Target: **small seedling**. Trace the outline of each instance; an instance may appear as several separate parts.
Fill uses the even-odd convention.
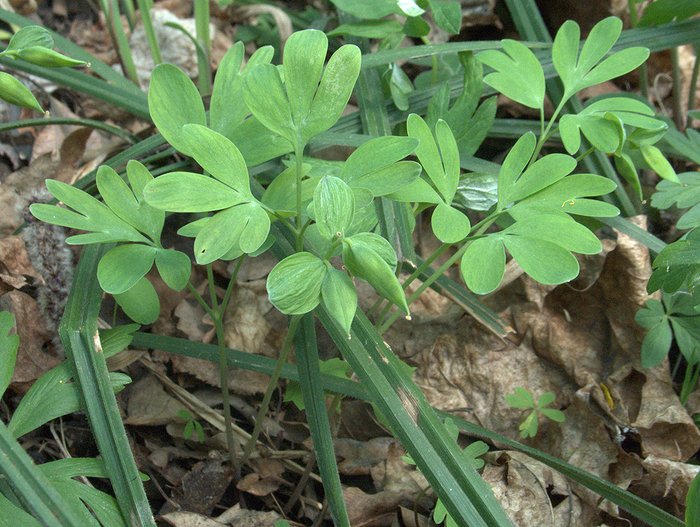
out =
[[[489,448],[487,444],[482,441],[476,441],[466,446],[462,451],[466,461],[476,470],[481,470],[485,465],[485,461],[479,457],[488,452]],[[445,527],[460,527],[450,514],[440,498],[438,496],[433,514],[433,521],[438,525],[444,523]],[[448,418],[445,421],[445,426],[451,438],[456,442],[459,434],[459,429],[452,419]],[[402,460],[408,464],[415,465],[415,462],[410,455],[403,455]]]
[[[532,409],[528,415],[521,423],[519,427],[521,438],[533,437],[537,434],[539,417],[541,415],[555,422],[565,422],[565,416],[563,412],[559,410],[546,407],[554,402],[556,395],[552,392],[546,392],[541,395],[536,404],[531,393],[522,387],[517,387],[513,393],[506,395],[506,401],[509,406],[520,409]]]
[[[196,435],[196,441],[203,443],[205,438],[203,427],[194,417],[189,411],[183,409],[183,410],[178,411],[177,415],[186,422],[183,434],[185,439],[194,440]]]

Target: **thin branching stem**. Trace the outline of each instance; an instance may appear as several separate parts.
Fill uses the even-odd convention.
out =
[[[256,418],[253,431],[244,448],[241,463],[242,466],[249,458],[253,451],[258,438],[262,430],[262,426],[269,407],[272,396],[277,386],[281,373],[283,367],[286,363],[293,345],[293,340],[299,324],[301,320],[301,316],[292,316],[290,323],[280,354],[269,382]]]

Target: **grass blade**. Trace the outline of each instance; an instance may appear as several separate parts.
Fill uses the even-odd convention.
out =
[[[431,286],[432,289],[445,296],[461,307],[475,319],[495,335],[501,338],[505,338],[510,334],[514,332],[513,328],[508,324],[495,312],[481,302],[478,296],[468,291],[461,285],[443,274]],[[432,274],[431,270],[426,270],[419,275],[419,279],[424,281],[428,279]],[[417,266],[423,265],[424,261],[421,257],[417,257],[416,262]],[[417,269],[414,265],[413,270]]]
[[[383,90],[377,69],[365,69],[360,72],[357,85],[357,91],[363,132],[372,136],[390,135],[392,131],[383,97]],[[416,256],[413,241],[411,223],[413,219],[409,204],[396,202],[385,198],[381,198],[376,201],[377,205],[377,213],[382,234],[394,247],[400,260],[414,261]]]
[[[646,521],[651,525],[663,527],[679,527],[683,524],[671,515],[632,494],[601,478],[542,451],[510,439],[453,415],[438,411],[440,415],[452,418],[461,430],[470,435],[520,451],[558,471],[570,479],[595,492],[638,518]],[[215,362],[217,349],[215,345],[200,343],[172,337],[166,337],[137,332],[134,336],[133,345],[137,347],[156,349]],[[368,391],[360,383],[327,375],[321,374],[320,379],[325,390],[366,401],[372,400]],[[238,367],[269,374],[274,370],[276,360],[229,349],[227,353],[230,367]],[[299,373],[295,365],[285,365],[280,377],[299,382]]]
[[[82,519],[76,515],[54,486],[33,462],[29,456],[8,429],[4,422],[0,421],[0,471],[11,485],[13,490],[21,500],[28,511],[45,526],[54,527],[62,527],[68,525],[82,525]]]
[[[336,324],[324,310],[320,309],[318,313],[321,321],[357,375],[390,426],[443,501],[451,515],[460,525],[501,527],[511,525],[510,521],[494,496],[490,487],[466,461],[457,444],[450,437],[445,427],[418,387],[402,373],[400,362],[386,346],[374,327],[361,312],[356,315],[351,338]]]
[[[503,444],[512,449],[524,453],[556,470],[573,481],[578,483],[619,506],[637,518],[655,527],[681,527],[685,525],[682,521],[659,508],[629,492],[599,477],[537,449],[512,440],[457,417],[450,415],[460,429],[468,434],[497,443]]]
[[[75,370],[75,378],[80,387],[90,425],[123,515],[134,526],[155,526],[155,522],[135,463],[109,378],[107,366],[97,336],[97,322],[102,295],[96,276],[97,263],[108,247],[88,244],[83,250],[59,330],[59,334],[67,355]]]
[[[350,527],[350,523],[343,497],[343,493],[337,466],[331,429],[326,406],[325,395],[321,381],[320,362],[317,346],[313,315],[307,314],[302,319],[300,330],[297,334],[296,355],[300,380],[300,384],[315,453],[323,485],[335,525]]]

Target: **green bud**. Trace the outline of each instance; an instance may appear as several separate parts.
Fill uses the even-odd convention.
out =
[[[18,80],[9,74],[4,72],[0,72],[0,98],[11,104],[36,110],[40,112],[45,113],[42,107],[29,89]]]
[[[380,294],[398,306],[408,315],[410,314],[402,287],[389,264],[374,250],[364,243],[355,241],[351,238],[344,241],[343,248],[343,261],[348,270],[357,276],[365,280]]]
[[[19,50],[14,54],[19,58],[36,65],[46,67],[70,67],[86,65],[89,63],[67,57],[53,50],[39,46],[35,46]]]

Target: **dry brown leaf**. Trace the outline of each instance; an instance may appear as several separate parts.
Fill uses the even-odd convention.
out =
[[[662,506],[667,510],[672,510],[679,515],[684,515],[685,502],[689,487],[695,476],[699,473],[700,469],[697,465],[676,462],[654,456],[649,456],[640,463],[644,471],[644,475],[632,485],[633,490],[644,498]]]
[[[127,387],[128,401],[125,424],[140,426],[158,426],[181,420],[178,416],[178,412],[187,409],[184,405],[165,391],[161,383],[155,378],[149,375]]]
[[[27,283],[26,277],[30,277],[39,282],[43,281],[41,277],[32,266],[27,253],[23,239],[19,236],[8,236],[0,239],[0,295],[14,289],[22,289]]]
[[[45,350],[44,346],[52,336],[46,329],[44,320],[34,299],[19,291],[12,291],[0,297],[0,310],[9,310],[14,314],[16,321],[17,333],[20,339],[20,344],[17,356],[17,360],[12,379],[12,385],[15,390],[23,392],[29,388],[29,384],[35,380],[42,374],[60,363],[62,359]]]
[[[488,464],[484,470],[483,477],[492,487],[496,496],[514,524],[519,527],[557,527],[561,526],[578,527],[587,527],[600,524],[596,511],[586,506],[571,490],[565,478],[545,465],[517,452],[495,452],[487,455],[496,465]],[[556,498],[556,503],[551,502]]]
[[[366,441],[359,441],[348,438],[335,438],[334,443],[336,456],[343,459],[338,465],[339,472],[344,475],[352,475],[356,476],[369,474],[372,467],[385,461],[390,447],[397,442],[392,438],[386,437],[382,437]]]
[[[426,350],[410,358],[419,367],[414,376],[416,383],[422,388],[431,404],[441,409],[454,412],[491,430],[512,438],[518,437],[518,426],[523,413],[506,405],[505,396],[519,386],[524,387],[538,395],[547,391],[553,391],[558,394],[558,404],[566,404],[573,392],[573,387],[559,369],[543,361],[524,343],[517,347],[506,348],[502,341],[484,330],[475,322],[465,317],[456,329],[445,327],[433,343],[425,341],[431,332],[415,326],[415,342],[406,342],[405,348]]]
[[[269,511],[265,512],[245,509],[241,509],[238,503],[217,517],[218,522],[235,527],[268,527],[274,524],[275,521],[281,518],[279,514],[273,511]]]
[[[240,490],[258,496],[266,496],[278,490],[285,481],[282,476],[285,470],[284,466],[281,461],[268,458],[261,458],[250,461],[255,472],[245,475],[235,486]]]
[[[185,510],[209,516],[231,483],[234,474],[221,458],[215,457],[195,464],[192,469],[183,477],[181,488],[175,490],[173,499]]]
[[[387,491],[402,495],[408,503],[426,509],[432,507],[434,500],[428,497],[427,490],[431,487],[425,477],[412,465],[407,464],[402,458],[405,450],[396,442],[390,445],[387,454],[386,460],[372,467],[371,474],[374,486],[379,490]]]
[[[399,493],[390,491],[381,491],[375,494],[369,494],[356,487],[345,487],[343,491],[346,506],[351,525],[354,527],[370,527],[391,526],[395,520],[398,506],[405,503],[406,498]]]

